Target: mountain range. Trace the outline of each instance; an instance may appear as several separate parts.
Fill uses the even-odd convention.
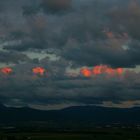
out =
[[[92,124],[111,124],[115,123],[124,124],[140,124],[140,108],[138,107],[126,109],[116,108],[111,108],[92,106],[76,106],[63,109],[59,110],[55,110],[47,111],[38,110],[26,107],[20,108],[6,107],[1,104],[0,107],[0,123],[10,123],[17,122],[15,123],[22,122],[49,122],[65,124],[67,123],[76,124],[87,124],[85,125]]]

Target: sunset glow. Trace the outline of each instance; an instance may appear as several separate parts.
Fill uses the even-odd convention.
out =
[[[124,71],[123,68],[114,68],[114,69],[110,67],[109,67],[106,65],[98,65],[96,66],[90,70],[90,69],[87,68],[81,69],[81,74],[86,77],[91,77],[93,75],[94,76],[104,74],[108,74],[106,75],[112,76],[119,75],[119,76],[123,74]]]
[[[8,67],[5,67],[0,70],[1,72],[2,73],[6,75],[10,74],[14,71],[12,69]]]
[[[81,74],[85,76],[86,77],[91,77],[92,73],[91,72],[88,68],[84,68],[82,69],[81,70]]]
[[[44,75],[45,69],[41,67],[36,67],[32,69],[32,72],[36,75],[42,75],[40,76]]]
[[[120,76],[124,73],[124,69],[122,68],[112,68],[106,65],[98,65],[92,68],[88,68],[86,67],[81,69],[78,75],[75,73],[68,73],[68,76],[71,77],[76,77],[80,74],[85,77],[89,77],[96,76],[103,74],[105,74],[111,76]],[[46,71],[45,68],[41,67],[35,67],[32,69],[32,73],[35,75],[39,75],[42,76],[44,75]],[[2,74],[7,75],[11,74],[13,72],[12,68],[8,67],[3,67],[5,68],[1,68],[0,71]]]

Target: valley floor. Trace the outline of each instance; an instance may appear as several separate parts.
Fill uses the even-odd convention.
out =
[[[48,132],[26,133],[17,132],[15,133],[3,133],[1,132],[0,136],[0,140],[140,140],[140,131],[136,130],[137,131],[123,130],[113,130],[109,129],[111,130],[95,130],[92,132],[65,132],[53,133]]]

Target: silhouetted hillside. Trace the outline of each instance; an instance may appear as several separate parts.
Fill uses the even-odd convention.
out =
[[[117,123],[130,124],[140,123],[140,108],[122,109],[113,108],[109,108],[90,106],[83,106],[71,107],[60,110],[49,111],[45,111],[37,110],[25,107],[23,108],[9,108],[2,105],[0,105],[0,123],[22,122],[35,121],[41,121],[61,123],[65,123],[69,122],[76,123],[84,123],[107,124]]]

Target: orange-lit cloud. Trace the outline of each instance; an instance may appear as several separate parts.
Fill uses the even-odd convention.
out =
[[[116,72],[115,69],[111,68],[107,68],[106,71],[106,73],[110,76],[115,76]]]
[[[36,67],[32,69],[32,72],[37,75],[44,75],[45,71],[45,69],[41,67]]]
[[[92,71],[94,75],[98,75],[102,73],[103,71],[102,72],[103,67],[101,66],[95,66]]]
[[[124,71],[123,68],[114,68],[114,69],[106,65],[98,65],[96,66],[91,70],[87,68],[80,69],[82,70],[80,71],[83,76],[87,77],[91,77],[93,75],[94,76],[104,74],[108,74],[106,75],[113,76],[117,75],[121,76],[122,75]]]
[[[99,75],[104,74],[111,76],[120,76],[124,73],[124,69],[122,68],[112,68],[106,65],[99,65],[95,66],[95,67],[91,69],[86,67],[81,69],[80,72],[81,75],[85,77],[90,77]],[[45,74],[46,70],[42,67],[35,67],[33,68],[32,69],[32,73],[35,75],[39,75],[43,76]],[[0,71],[3,74],[7,75],[12,73],[13,71],[13,69],[9,67],[3,67],[5,68],[1,68]],[[72,72],[67,74],[69,77],[77,77],[79,74],[73,72],[72,74]]]
[[[113,32],[106,32],[107,37],[110,38],[114,38],[114,36]]]
[[[8,67],[3,67],[5,68],[1,68],[0,72],[1,70],[1,74],[2,73],[6,75],[11,74],[13,72],[12,68]]]
[[[122,75],[124,71],[123,68],[117,68],[116,71],[118,75]]]
[[[92,73],[91,73],[90,69],[86,68],[82,68],[84,69],[81,69],[81,74],[85,76],[86,77],[91,77]]]
[[[108,38],[110,38],[110,39],[115,37],[114,33],[113,32],[108,29],[110,28],[107,28],[103,30],[103,31]]]

